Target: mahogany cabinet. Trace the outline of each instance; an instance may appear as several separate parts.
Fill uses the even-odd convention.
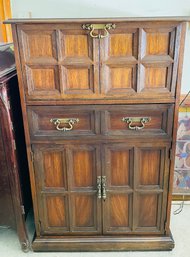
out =
[[[30,247],[25,222],[26,216],[31,205],[31,198],[29,178],[25,143],[23,126],[21,108],[18,87],[18,83],[14,57],[13,44],[2,44],[0,47],[0,229],[12,228],[16,230],[23,251],[28,251]]]
[[[31,19],[11,20],[7,22],[12,24],[23,114],[35,216],[36,234],[33,243],[33,251],[59,251],[142,250],[171,250],[175,245],[169,229],[175,142],[176,138],[176,126],[182,68],[185,31],[186,26],[185,19],[175,18],[145,18],[129,19],[124,19]]]

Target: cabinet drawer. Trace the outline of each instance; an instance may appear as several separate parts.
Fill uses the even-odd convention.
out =
[[[39,137],[53,137],[51,138],[57,137],[89,135],[93,135],[98,134],[100,130],[98,121],[96,123],[97,115],[92,106],[60,106],[29,106],[28,109],[28,113],[30,132],[32,138]]]
[[[166,135],[170,136],[172,131],[173,115],[173,104],[151,104],[149,105],[129,105],[111,106],[106,108],[102,113],[101,121],[102,125],[102,133],[109,135],[142,135]]]

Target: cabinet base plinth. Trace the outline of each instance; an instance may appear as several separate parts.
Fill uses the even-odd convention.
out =
[[[174,241],[171,234],[168,236],[111,236],[107,236],[103,237],[99,236],[85,237],[55,237],[50,236],[46,237],[36,237],[33,242],[33,250],[36,251],[132,251],[132,250],[136,251],[163,250],[172,250],[174,247]]]

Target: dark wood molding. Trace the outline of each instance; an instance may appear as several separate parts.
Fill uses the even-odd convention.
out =
[[[86,22],[90,21],[91,23],[96,22],[94,23],[103,22],[111,22],[109,21],[116,22],[139,22],[137,21],[144,22],[148,21],[169,22],[181,22],[190,21],[190,16],[162,16],[160,17],[122,17],[98,18],[63,18],[65,19],[57,18],[52,18],[54,19],[48,18],[47,19],[41,18],[42,19],[34,18],[30,19],[26,18],[20,19],[9,19],[5,21],[4,20],[4,24],[19,24],[17,23],[23,24],[27,24],[27,23],[31,24],[47,23],[47,24],[54,23],[73,23],[71,22],[78,23]]]

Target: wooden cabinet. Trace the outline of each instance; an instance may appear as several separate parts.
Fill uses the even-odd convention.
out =
[[[30,250],[30,243],[28,238],[25,220],[30,208],[32,208],[31,203],[31,194],[29,178],[25,143],[21,109],[20,102],[17,77],[15,64],[14,53],[12,48],[14,44],[1,44],[0,47],[0,229],[7,229],[11,228],[16,230],[22,250],[26,252]]]
[[[23,112],[34,207],[36,231],[33,247],[34,251],[73,250],[171,250],[174,244],[169,228],[172,182],[173,173],[176,126],[183,55],[185,28],[185,20],[174,18],[162,18],[152,19],[145,18],[141,19],[107,19],[11,20],[13,30]]]

